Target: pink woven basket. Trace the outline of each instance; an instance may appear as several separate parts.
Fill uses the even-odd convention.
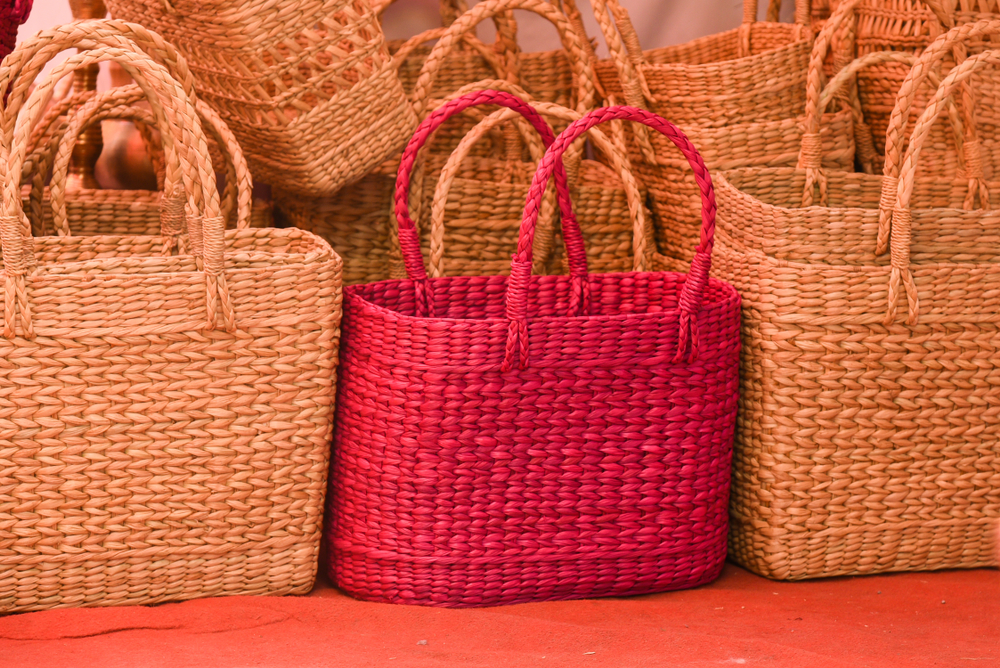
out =
[[[15,48],[19,26],[26,21],[32,8],[33,0],[0,0],[0,62]]]
[[[711,179],[698,153],[676,127],[652,113],[629,107],[605,107],[575,122],[553,142],[551,130],[531,108],[513,95],[491,91],[463,96],[433,112],[417,129],[400,162],[395,197],[401,247],[409,279],[346,287],[339,393],[327,517],[328,566],[332,579],[349,594],[366,600],[457,607],[648,593],[699,585],[718,576],[725,556],[730,462],[736,416],[740,298],[731,286],[708,276],[714,235],[715,205]],[[551,144],[531,184],[510,276],[427,278],[407,200],[410,174],[418,148],[445,119],[475,104],[498,104],[521,112]],[[685,153],[698,178],[704,202],[701,242],[688,275],[670,272],[588,275],[582,237],[572,213],[561,158],[568,146],[595,125],[613,119],[636,120],[668,136]],[[531,248],[543,190],[555,172],[571,275],[531,276]]]

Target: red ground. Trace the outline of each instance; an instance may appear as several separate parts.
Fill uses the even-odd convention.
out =
[[[219,598],[149,607],[57,610],[0,617],[0,666],[64,667],[279,668],[474,666],[513,668],[524,666],[785,666],[799,668],[940,666],[978,668],[1000,666],[1000,570],[984,570],[905,574],[777,584],[729,565],[721,579],[701,589],[634,598],[559,602],[473,610],[444,610],[357,602],[322,583],[310,596],[278,598]]]

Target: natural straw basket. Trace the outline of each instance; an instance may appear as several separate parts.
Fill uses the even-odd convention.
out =
[[[680,124],[712,170],[759,166],[794,166],[802,139],[801,128],[812,41],[808,20],[808,1],[796,2],[796,24],[756,22],[756,1],[746,0],[743,26],[737,29],[678,46],[642,52],[626,11],[614,0],[595,0],[593,6],[613,58],[598,69],[607,93],[631,105],[652,110]],[[659,250],[667,256],[688,259],[699,233],[699,191],[685,163],[662,137],[648,137],[642,127],[635,127],[629,153],[640,179],[648,188]],[[851,111],[844,109],[827,122],[816,149],[829,169],[853,170],[855,147]],[[822,70],[827,46],[814,66]]]
[[[569,127],[548,150],[531,187],[510,276],[427,278],[414,226],[407,213],[406,190],[415,153],[434,127],[463,105],[486,100],[519,110],[544,135],[550,132],[543,120],[512,96],[499,92],[471,95],[440,107],[421,124],[404,154],[397,186],[397,215],[409,279],[346,288],[344,354],[327,520],[331,576],[350,595],[369,600],[443,606],[479,606],[531,601],[645,593],[693,586],[717,577],[724,560],[730,449],[735,419],[740,299],[732,287],[709,277],[715,211],[710,178],[693,147],[674,126],[647,112],[622,107],[597,110]],[[700,175],[705,199],[705,232],[690,273],[588,274],[582,239],[573,217],[560,161],[567,147],[600,121],[634,119],[674,136]],[[573,269],[570,276],[531,276],[532,237],[544,188],[556,172],[564,234]]]
[[[272,0],[246,0],[236,3],[226,0],[107,0],[112,16],[140,23],[163,35],[188,58],[201,98],[220,114],[244,147],[254,174],[262,181],[285,190],[314,195],[328,195],[369,171],[404,143],[416,122],[392,64],[375,11],[367,0],[299,0],[293,3],[279,3]]]
[[[323,236],[345,259],[345,284],[365,283],[404,276],[390,200],[398,157],[374,170],[357,183],[328,198],[304,198],[291,193],[275,191],[275,202],[282,224],[297,226]],[[438,40],[423,59],[422,69],[416,80],[411,98],[415,109],[421,117],[442,102],[436,96],[451,86],[459,86],[462,94],[472,87],[489,87],[502,70],[495,71],[483,82],[470,81],[462,82],[450,68],[456,53],[464,55],[463,49],[478,24],[517,9],[533,12],[553,23],[564,46],[566,69],[571,72],[577,111],[582,113],[594,107],[597,101],[591,62],[583,40],[574,29],[570,20],[546,0],[487,0],[478,4],[444,30],[432,33]],[[450,122],[435,138],[433,151],[422,163],[422,168],[415,180],[413,197],[418,225],[426,234],[428,221],[425,204],[447,157],[476,120],[471,116],[451,127]],[[513,154],[502,144],[500,149],[486,152],[497,161],[494,165],[507,164],[512,174],[526,169],[519,144]],[[411,46],[428,37],[423,35],[410,41]],[[445,99],[461,94],[452,89]],[[396,57],[408,53],[401,48]],[[504,253],[512,246],[506,242]]]
[[[11,363],[0,371],[0,505],[7,519],[0,526],[0,610],[8,612],[65,606],[151,603],[204,596],[306,592],[314,581],[329,452],[340,317],[340,260],[320,238],[299,230],[224,230],[206,140],[191,101],[166,70],[121,36],[113,38],[106,22],[79,22],[44,32],[20,44],[0,69],[0,96],[11,90],[0,128],[0,175],[4,190],[0,228],[5,286],[0,354]],[[174,137],[189,206],[190,255],[165,256],[160,236],[81,236],[32,238],[20,202],[18,182],[30,128],[58,76],[103,59],[119,62],[147,92],[163,138]],[[28,96],[29,86],[50,56],[74,45],[92,49],[69,58]]]
[[[91,93],[87,102],[54,119],[47,119],[49,127],[44,128],[25,164],[24,176],[32,180],[30,216],[35,234],[86,234],[157,234],[160,230],[160,193],[155,191],[131,190],[77,189],[67,193],[67,177],[72,153],[77,139],[89,125],[108,119],[130,120],[146,130],[143,135],[157,171],[160,189],[169,192],[179,179],[179,164],[175,156],[170,160],[170,179],[165,174],[159,139],[152,131],[156,120],[149,110],[137,105],[146,98],[139,86],[130,85],[112,89],[96,96]],[[267,202],[252,199],[252,181],[241,149],[229,130],[217,115],[203,103],[197,102],[196,107],[203,125],[220,150],[226,175],[225,196],[222,209],[224,220],[238,227],[265,227],[271,224],[270,207]],[[44,188],[45,178],[54,162],[49,190]]]
[[[972,57],[950,73],[917,123],[902,161],[900,143],[893,144],[885,165],[902,164],[899,179],[832,172],[825,174],[825,206],[800,206],[810,175],[804,170],[754,169],[732,171],[718,178],[720,221],[717,273],[735,284],[744,299],[740,413],[734,460],[730,554],[740,563],[768,577],[788,579],[893,571],[985,566],[995,562],[989,534],[1000,512],[1000,458],[996,447],[1000,424],[1000,360],[996,293],[1000,287],[1000,211],[966,210],[969,180],[919,176],[916,170],[932,124],[962,80],[988,63],[1000,63],[1000,52]],[[934,42],[912,71],[929,70],[950,36],[976,37],[1000,28],[998,21],[963,26]],[[903,130],[916,87],[903,86],[890,123],[890,135]],[[882,207],[892,210],[890,256],[878,252]],[[906,316],[897,312],[900,294],[906,298]],[[882,185],[892,186],[888,203]]]

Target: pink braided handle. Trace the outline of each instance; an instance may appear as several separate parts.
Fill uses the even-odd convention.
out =
[[[708,282],[715,231],[716,203],[711,176],[698,151],[679,128],[656,114],[631,106],[613,106],[594,110],[574,122],[561,133],[547,150],[533,178],[523,214],[517,251],[512,260],[512,267],[506,293],[506,315],[510,322],[503,371],[508,371],[516,365],[524,369],[528,361],[527,318],[527,295],[531,266],[532,245],[543,193],[552,174],[562,163],[562,155],[573,142],[592,128],[602,123],[614,120],[630,120],[639,122],[665,135],[686,157],[693,171],[702,198],[702,221],[700,241],[679,299],[681,320],[679,342],[674,361],[695,357],[697,346],[697,313],[700,308]]]
[[[516,96],[503,91],[485,90],[472,92],[445,103],[428,116],[416,129],[403,153],[397,175],[394,196],[400,246],[407,276],[416,282],[418,314],[422,317],[433,315],[433,300],[415,225],[409,214],[408,200],[410,183],[418,152],[433,132],[450,117],[470,107],[486,104],[494,104],[514,110],[523,115],[539,133],[545,146],[549,147],[555,139],[552,129],[536,110]],[[561,222],[573,286],[570,308],[574,314],[587,309],[587,295],[586,291],[587,263],[583,238],[572,208],[567,178],[563,163],[559,159],[548,172],[555,172],[557,196],[561,214]],[[545,189],[548,179],[541,189]]]

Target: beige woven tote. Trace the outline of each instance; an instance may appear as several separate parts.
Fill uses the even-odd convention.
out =
[[[827,171],[818,182],[808,169],[742,169],[716,176],[719,213],[715,271],[738,288],[744,304],[740,405],[731,496],[730,557],[768,578],[791,579],[895,571],[987,566],[995,562],[989,533],[1000,514],[1000,337],[996,294],[1000,285],[1000,211],[967,209],[969,180],[918,176],[917,168],[934,119],[948,110],[948,98],[965,78],[988,62],[1000,63],[1000,53],[973,57],[950,73],[915,126],[905,157],[895,143],[885,165],[901,165],[899,179]],[[809,86],[811,117],[818,118],[819,110],[865,63],[904,62],[912,53],[870,54],[836,77],[821,97],[817,86]],[[919,79],[933,69],[933,56],[918,61],[899,94],[889,133],[903,132]],[[1000,29],[1000,22],[964,26],[950,37],[971,37]],[[880,252],[878,240],[884,224],[892,253]],[[820,205],[802,205],[821,194]]]
[[[279,191],[274,194],[281,223],[313,231],[327,239],[345,258],[345,284],[360,283],[401,276],[402,268],[391,209],[391,196],[398,160],[392,160],[335,196],[321,200],[305,199]],[[440,99],[439,77],[445,77],[451,87],[459,82],[448,68],[456,49],[461,50],[478,24],[504,15],[514,9],[521,9],[541,15],[555,25],[567,53],[564,59],[571,73],[577,109],[585,112],[596,105],[595,79],[584,43],[567,17],[546,0],[485,0],[444,29],[431,33],[438,41],[427,53],[411,94],[414,109],[421,117],[445,100],[475,89],[489,88],[503,70],[498,60],[495,64],[498,69],[483,82],[468,81]],[[473,112],[456,126],[460,131],[448,131],[449,123],[435,137],[411,189],[414,216],[426,238],[429,210],[426,206],[447,156],[464,134],[483,115]],[[519,143],[509,147],[510,133],[503,133],[497,146],[479,155],[495,156],[480,166],[495,175],[497,169],[507,165],[507,178],[517,179],[516,175],[530,168]],[[551,255],[552,224],[544,224],[538,237],[540,262]],[[426,38],[426,34],[409,41],[411,45]],[[509,254],[511,245],[503,245],[503,252]],[[476,265],[476,272],[484,271],[482,265]],[[401,47],[396,57],[407,52]]]
[[[111,0],[107,4],[112,16],[139,23],[164,36],[188,58],[201,98],[218,112],[241,142],[256,179],[285,190],[314,195],[328,195],[361,176],[402,146],[416,123],[392,64],[375,10],[366,0],[302,0],[292,3],[278,3],[273,0],[156,0]]]
[[[756,22],[756,2],[749,0],[744,5],[744,23],[737,29],[661,50],[642,51],[626,11],[614,0],[594,0],[593,5],[612,57],[598,68],[607,93],[633,106],[649,109],[680,125],[712,170],[757,166],[794,166],[798,154],[805,97],[805,84],[813,41],[809,25],[809,6],[806,0],[796,2],[796,24]],[[658,247],[663,254],[687,260],[696,246],[700,227],[700,201],[695,181],[681,155],[666,139],[629,126],[630,156],[643,183],[648,187]],[[850,110],[844,109],[823,125],[824,131],[817,147],[830,169],[854,169],[854,133]],[[814,66],[823,68],[823,58]]]
[[[156,171],[160,189],[164,190],[166,171],[159,138],[151,131],[156,121],[149,110],[139,105],[146,96],[137,86],[131,85],[112,89],[98,95],[88,94],[86,103],[66,110],[70,113],[53,116],[48,114],[34,130],[29,145],[35,147],[26,161],[22,180],[31,179],[30,216],[34,234],[81,234],[157,234],[160,229],[160,192],[133,190],[76,189],[67,194],[66,188],[71,156],[76,142],[88,125],[108,119],[130,120],[140,127]],[[221,151],[226,178],[225,195],[222,210],[227,224],[241,227],[266,227],[272,223],[270,203],[252,199],[252,181],[241,149],[229,130],[217,115],[203,103],[198,102],[196,106],[204,127]],[[179,182],[179,165],[175,156],[170,162],[170,174],[173,185]],[[50,189],[42,187],[54,161]]]
[[[310,590],[315,575],[329,451],[341,304],[339,259],[322,239],[301,230],[249,229],[225,231],[205,137],[192,101],[169,72],[104,22],[79,22],[44,32],[22,43],[0,68],[0,96],[11,90],[0,126],[0,177],[4,190],[0,232],[5,270],[0,353],[7,362],[0,372],[0,503],[5,519],[0,526],[0,612],[32,610],[62,606],[134,604],[219,595],[301,593]],[[172,143],[181,167],[180,202],[188,207],[189,254],[167,255],[162,236],[32,236],[17,192],[30,129],[58,76],[100,60],[118,61],[146,92],[165,144]],[[58,51],[75,46],[91,49],[65,60],[28,96],[29,86],[46,61]]]

